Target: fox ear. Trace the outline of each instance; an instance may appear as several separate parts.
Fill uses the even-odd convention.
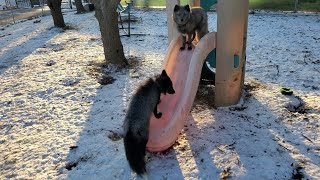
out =
[[[191,12],[190,7],[189,5],[185,5],[184,7],[186,11],[187,10],[189,12]]]
[[[165,70],[163,70],[161,74],[161,76],[166,77],[167,77],[167,74]]]
[[[174,10],[174,12],[176,12],[181,8],[177,5],[175,5]]]

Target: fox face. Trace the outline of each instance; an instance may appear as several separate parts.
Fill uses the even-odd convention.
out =
[[[160,76],[160,80],[161,92],[164,94],[168,93],[170,94],[174,94],[175,92],[175,90],[174,90],[172,82],[170,78],[167,74],[165,70],[163,70]]]
[[[189,5],[181,6],[175,5],[174,9],[173,18],[175,22],[179,25],[185,25],[188,21],[190,17],[191,11]]]

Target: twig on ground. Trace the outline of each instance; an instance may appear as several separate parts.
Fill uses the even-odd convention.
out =
[[[303,134],[300,134],[309,141],[314,144],[314,142],[309,138]]]

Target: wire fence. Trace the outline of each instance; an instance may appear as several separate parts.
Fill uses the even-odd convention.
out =
[[[47,0],[5,0],[7,10],[8,9],[25,8],[32,8],[40,6],[44,6],[42,5],[47,4]]]
[[[50,14],[49,8],[47,6],[46,8],[47,0],[5,0],[6,5],[6,9],[2,11],[0,11],[0,25],[6,25],[11,23],[15,23],[20,20],[41,16]]]
[[[5,9],[1,10],[0,11],[0,25],[6,25],[12,23],[16,23],[16,20],[17,21],[34,17],[46,15],[50,14],[50,10],[47,6],[47,0],[5,0]],[[75,11],[76,9],[74,0],[62,0],[61,8],[65,11]],[[90,3],[92,2],[89,0],[82,0],[83,4]]]

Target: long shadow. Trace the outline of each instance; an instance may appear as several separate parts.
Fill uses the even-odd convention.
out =
[[[1,75],[8,69],[26,57],[33,53],[39,48],[44,46],[49,40],[55,36],[60,33],[61,30],[56,28],[47,28],[42,31],[43,32],[37,33],[25,34],[26,30],[22,28],[14,31],[15,35],[18,34],[20,35],[16,37],[14,41],[10,40],[10,42],[8,39],[8,44],[5,44],[4,48],[0,51],[0,75]],[[7,41],[6,37],[2,37],[1,39],[4,43],[6,39]]]
[[[310,163],[319,168],[320,160],[316,153],[317,145],[306,145],[302,138],[292,132],[290,128],[281,123],[281,118],[277,117],[272,110],[253,96],[249,95],[245,100],[244,107],[226,108],[210,109],[212,116],[208,117],[208,112],[203,113],[209,108],[195,108],[193,118],[190,118],[187,127],[187,135],[191,150],[196,161],[199,172],[198,177],[205,179],[218,179],[220,173],[230,177],[234,177],[238,179],[290,179],[300,177],[310,178],[307,172],[303,170],[304,163]],[[299,158],[293,158],[292,155],[299,155]],[[206,115],[205,118],[202,114]]]
[[[147,164],[151,179],[184,179],[188,177],[195,177],[203,179],[219,179],[221,174],[239,179],[290,179],[300,175],[296,170],[301,171],[308,179],[308,173],[298,168],[304,166],[300,163],[312,163],[319,167],[319,159],[313,151],[316,147],[306,146],[300,137],[290,132],[290,128],[281,123],[272,110],[250,94],[247,94],[242,107],[212,109],[211,101],[204,105],[195,100],[195,106],[182,133],[174,146],[165,152],[152,154]],[[124,110],[129,102],[132,89],[129,84],[136,84],[135,79],[131,82],[130,77],[131,69],[121,71],[112,76],[126,81],[115,81],[111,84],[103,86],[97,90],[89,115],[76,145],[70,148],[65,169],[68,169],[68,179],[107,179],[111,178],[118,179],[137,179],[131,171],[126,160],[122,138],[122,124],[125,114]],[[305,158],[300,161],[292,157],[292,153],[301,153]],[[113,82],[111,77],[103,82]],[[110,109],[113,111],[104,111]]]
[[[98,88],[94,96],[94,101],[89,112],[86,120],[75,146],[70,147],[65,169],[69,170],[67,179],[114,179],[130,179],[130,169],[124,167],[127,167],[122,139],[122,123],[124,118],[125,112],[123,111],[124,107],[126,90],[126,81],[118,81],[109,76],[109,85],[107,81],[100,88]],[[123,70],[115,76],[124,78],[129,75],[127,70]],[[113,111],[105,111],[105,109],[109,109]],[[111,94],[116,94],[115,96],[111,96]]]
[[[188,142],[183,145],[177,145],[163,154],[153,154],[147,168],[155,179],[184,179],[184,173],[191,173],[186,176],[198,177],[204,179],[219,179],[221,172],[226,171],[225,175],[234,176],[238,179],[291,179],[293,171],[302,164],[292,157],[292,153],[302,153],[303,156],[308,157],[307,162],[312,163],[319,166],[319,159],[314,152],[315,147],[306,145],[300,137],[291,133],[291,129],[283,124],[273,110],[258,99],[252,96],[248,96],[244,103],[245,107],[231,109],[227,108],[212,109],[210,105],[207,110],[201,109],[193,112],[187,123],[186,127],[177,142],[181,144],[183,137]],[[135,179],[126,161],[121,134],[123,121],[127,104],[130,99],[131,90],[128,86],[137,83],[128,77],[130,70],[116,73],[115,77],[126,79],[125,81],[116,81],[97,90],[95,100],[76,145],[70,148],[66,167],[69,171],[67,179]],[[181,166],[187,166],[193,160],[192,168],[186,168],[191,172],[182,172]],[[191,151],[191,157],[184,156],[186,150],[188,144]],[[182,157],[190,159],[183,162]],[[108,108],[112,111],[104,111]],[[311,150],[305,149],[310,146]],[[157,177],[158,173],[162,176]],[[307,178],[308,174],[304,172]]]
[[[125,179],[140,179],[131,170],[126,159],[123,143],[123,128],[122,126],[128,104],[131,99],[132,92],[137,86],[134,73],[135,73],[135,68],[129,67],[129,69],[125,69],[113,73],[112,77],[105,74],[97,78],[99,82],[107,82],[97,90],[95,94],[94,101],[82,130],[76,143],[76,145],[71,146],[66,161],[66,165],[62,171],[68,171],[67,179]],[[167,174],[175,173],[178,179],[182,179],[182,175],[178,173],[180,171],[178,161],[175,159],[174,152],[173,152],[165,158],[170,159],[163,164],[163,156],[160,154],[151,154],[147,163],[147,171],[149,172],[153,179],[165,179],[160,172],[159,169],[166,170]],[[129,59],[130,65],[128,66],[135,66],[139,64],[138,62],[133,62]],[[101,77],[107,80],[105,81],[101,81]],[[109,109],[111,111],[105,111],[105,109]],[[117,79],[124,79],[118,81]]]
[[[174,179],[184,179],[184,177],[183,173],[181,169],[181,160],[179,160],[179,154],[178,150],[171,148],[169,148],[169,149],[163,152],[159,153],[152,153],[151,156],[150,160],[147,165],[147,167],[149,174],[149,178],[153,180]]]
[[[293,173],[299,171],[308,179],[308,173],[299,168],[304,166],[300,163],[311,163],[318,167],[320,162],[315,152],[315,147],[305,145],[301,138],[290,132],[292,130],[283,124],[270,108],[256,98],[251,94],[247,94],[242,107],[212,109],[210,102],[204,106],[196,101],[195,106],[182,133],[174,146],[164,153],[152,154],[147,166],[151,179],[183,179],[187,177],[194,177],[204,179],[219,179],[224,171],[224,176],[233,177],[239,179],[290,179],[302,174]],[[136,80],[130,81],[131,69],[115,73],[114,77],[127,80],[123,81],[115,81],[111,84],[103,86],[97,90],[89,115],[76,145],[71,146],[65,167],[68,171],[68,179],[137,179],[131,171],[126,160],[122,138],[122,125],[126,107],[129,101],[132,90],[131,84],[135,84]],[[291,156],[295,153],[299,153],[304,157],[301,161]],[[109,81],[103,82],[113,82],[109,76]],[[108,108],[112,111],[104,111]],[[311,151],[305,148],[312,148]]]
[[[189,116],[186,134],[189,146],[193,156],[195,164],[195,169],[197,169],[196,176],[197,178],[202,179],[220,179],[219,176],[219,167],[217,167],[214,163],[213,159],[211,152],[213,149],[209,147],[216,141],[215,138],[205,138],[210,135],[214,136],[213,135],[215,134],[208,133],[208,134],[203,132],[203,129],[201,129],[197,126],[197,122],[193,116]],[[212,118],[208,118],[213,121],[208,124],[208,128],[211,127],[214,122]]]

